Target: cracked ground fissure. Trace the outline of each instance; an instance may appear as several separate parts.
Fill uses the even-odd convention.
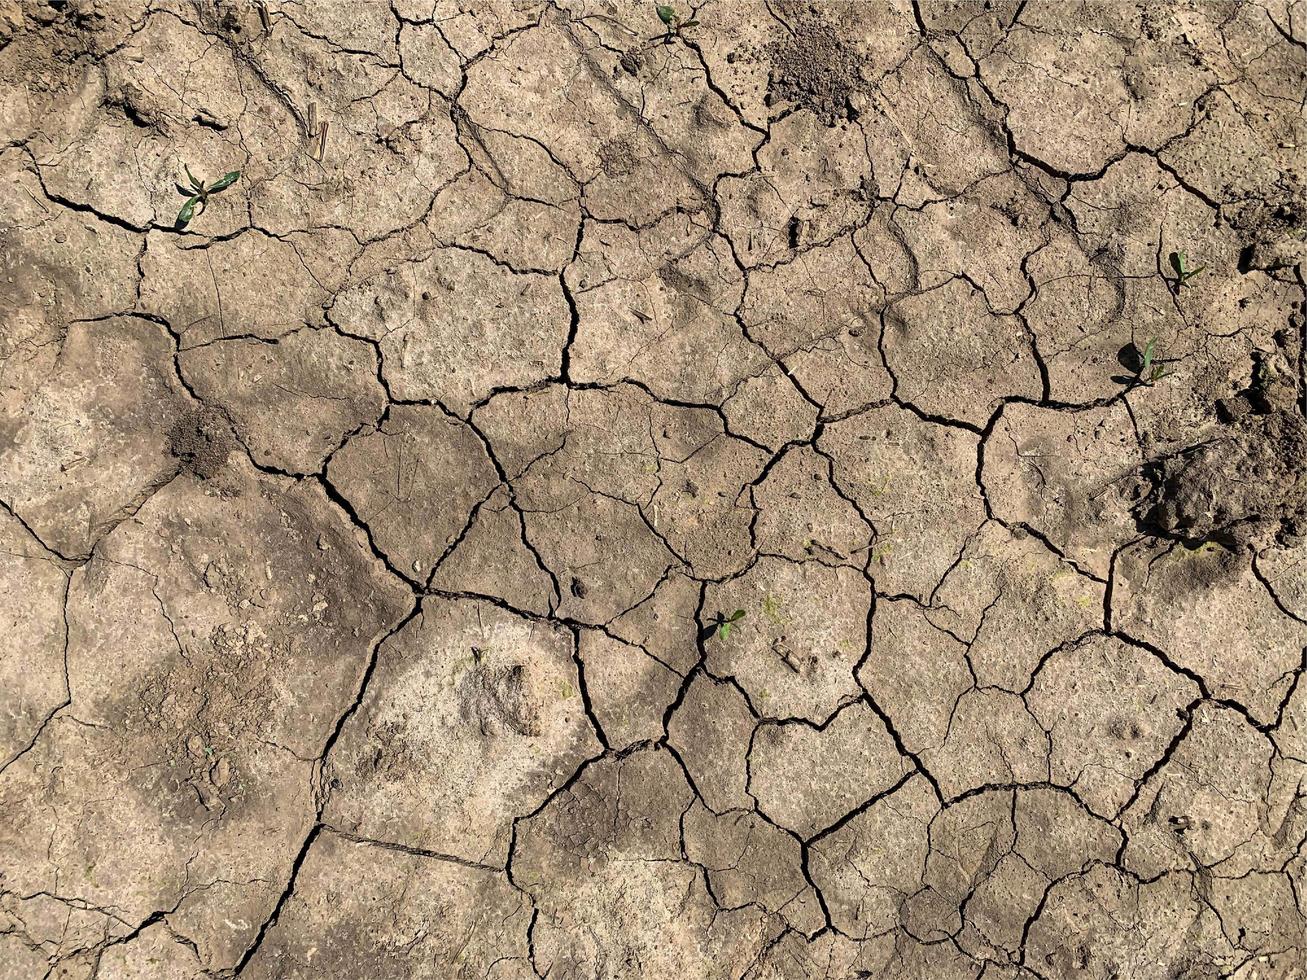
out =
[[[0,674],[0,978],[618,977],[851,978],[1302,978],[1307,975],[1307,684],[1307,306],[1302,107],[1307,99],[1307,15],[1299,4],[809,3],[706,0],[669,32],[653,4],[626,0],[401,0],[372,4],[158,0],[1,1],[0,378],[0,580],[6,626]],[[241,172],[183,231],[174,227],[182,164],[205,177]],[[1204,271],[1179,283],[1172,254]]]

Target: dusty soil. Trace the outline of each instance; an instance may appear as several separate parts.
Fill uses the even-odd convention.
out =
[[[1307,976],[1307,425],[1303,413],[1307,7],[1299,0],[1244,2],[707,2],[668,31],[651,2],[496,0],[189,2],[181,0],[0,0],[0,978],[930,978],[1173,980]],[[202,179],[241,175],[181,229],[183,164]]]

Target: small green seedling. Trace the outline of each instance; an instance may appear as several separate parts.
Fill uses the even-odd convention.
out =
[[[1175,283],[1177,288],[1186,285],[1188,281],[1204,271],[1205,265],[1190,270],[1185,252],[1171,252],[1169,258],[1170,264],[1176,275]]]
[[[685,30],[700,25],[698,20],[683,21],[671,5],[657,5],[657,12],[660,19],[666,27],[666,32],[663,38],[664,42],[669,44]]]
[[[1149,339],[1143,351],[1141,363],[1137,376],[1139,383],[1151,385],[1172,373],[1156,358],[1156,347],[1157,339],[1155,337]]]
[[[234,184],[240,176],[240,170],[226,173],[211,185],[206,186],[204,182],[196,179],[184,163],[183,168],[190,185],[189,189],[178,183],[176,187],[180,193],[188,198],[179,212],[174,227],[180,231],[191,221],[205,210],[208,198],[212,195],[222,192]]]
[[[717,636],[723,640],[728,639],[734,624],[744,618],[746,614],[744,610],[738,609],[728,617],[718,612],[715,622]]]

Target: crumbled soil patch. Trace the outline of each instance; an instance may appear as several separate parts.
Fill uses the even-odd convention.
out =
[[[215,477],[226,462],[234,447],[234,443],[230,428],[222,412],[208,407],[189,411],[178,419],[169,433],[169,450],[181,463],[185,469],[203,479]]]
[[[792,21],[793,34],[784,40],[770,43],[765,50],[771,62],[768,90],[770,103],[788,102],[810,110],[830,126],[854,116],[853,97],[862,83],[863,60],[824,18],[805,12]]]

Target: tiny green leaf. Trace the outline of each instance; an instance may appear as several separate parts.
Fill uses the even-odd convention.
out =
[[[732,628],[730,622],[724,622],[719,625],[718,632],[719,636],[723,639],[727,639],[729,636]]]
[[[745,611],[741,609],[738,609],[731,614],[727,621],[732,623],[741,620],[745,615]]]
[[[1156,338],[1150,338],[1145,347],[1140,372],[1141,377],[1149,373],[1155,354]]]
[[[1169,258],[1170,263],[1177,276],[1182,279],[1186,277],[1186,255],[1182,252],[1171,252]]]
[[[692,20],[681,25],[680,25],[682,29],[698,26],[700,22],[697,20]]]
[[[193,174],[189,170],[187,165],[183,163],[183,169],[191,184],[192,189],[198,191],[203,188],[203,183],[195,178]]]
[[[233,171],[225,174],[215,182],[209,190],[209,193],[217,193],[230,187],[240,176],[240,171]]]
[[[175,224],[177,230],[183,229],[194,217],[196,205],[200,202],[200,195],[195,195],[188,200],[182,207],[178,214]]]
[[[671,25],[676,21],[677,17],[675,10],[671,5],[658,5],[657,10],[658,16],[664,24]]]
[[[1197,268],[1186,272],[1185,279],[1187,280],[1194,277],[1205,270],[1205,266],[1200,266]]]

